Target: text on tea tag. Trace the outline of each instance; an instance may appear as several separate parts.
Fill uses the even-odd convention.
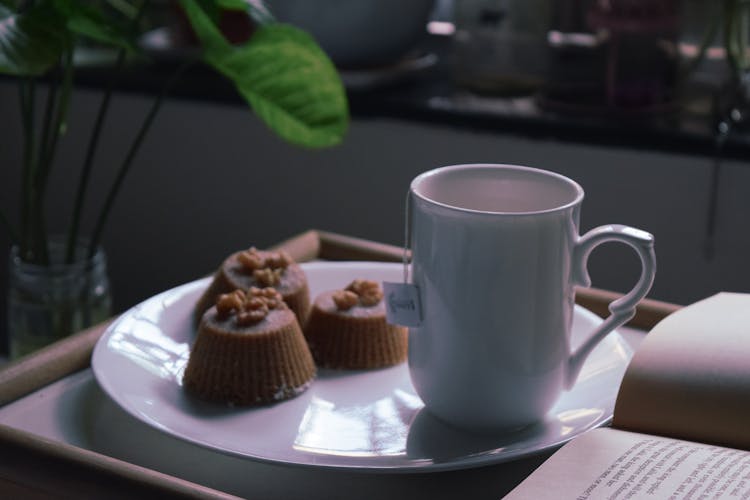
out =
[[[420,326],[422,318],[418,287],[413,284],[403,283],[383,282],[384,300],[386,307],[386,314],[388,323],[397,325],[413,327]]]

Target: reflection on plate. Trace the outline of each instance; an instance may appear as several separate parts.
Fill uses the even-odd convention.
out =
[[[196,401],[181,390],[182,377],[194,331],[191,320],[192,307],[209,280],[202,279],[159,294],[123,314],[99,340],[92,357],[92,369],[103,390],[126,411],[144,423],[176,437],[227,454],[275,463],[376,471],[427,471],[465,468],[511,460],[554,448],[582,432],[609,422],[617,390],[632,351],[616,331],[611,334],[592,352],[574,389],[564,394],[544,421],[517,432],[500,436],[472,435],[447,426],[427,413],[411,385],[406,364],[380,370],[348,372],[322,370],[308,391],[293,399],[263,408],[232,408]],[[395,264],[356,262],[336,263],[303,263],[313,296],[324,290],[343,287],[355,278],[397,281],[402,278],[402,266]],[[574,345],[601,320],[588,311],[576,306],[573,337]]]

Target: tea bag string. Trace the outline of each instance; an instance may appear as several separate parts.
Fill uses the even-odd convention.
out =
[[[411,245],[411,233],[410,229],[411,217],[411,192],[409,188],[406,193],[405,206],[405,219],[404,226],[405,230],[404,239],[404,244],[402,257],[403,269],[403,276],[404,284],[409,284],[409,265],[408,252]]]

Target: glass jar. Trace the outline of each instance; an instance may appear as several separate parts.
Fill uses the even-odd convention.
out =
[[[49,266],[27,263],[20,258],[18,247],[12,247],[9,261],[8,328],[11,358],[18,358],[78,331],[107,319],[111,314],[111,298],[105,253],[100,247],[90,259],[87,255],[87,241],[79,241],[76,247],[75,256],[71,264],[65,264],[65,244],[63,238],[51,238],[49,244]]]

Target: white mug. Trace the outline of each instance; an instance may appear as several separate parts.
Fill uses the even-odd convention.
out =
[[[446,166],[421,174],[412,181],[410,189],[411,218],[410,223],[413,282],[418,288],[422,311],[421,325],[409,329],[409,370],[414,387],[430,413],[455,426],[482,431],[518,428],[542,419],[565,390],[571,389],[588,354],[610,332],[633,317],[636,304],[648,293],[655,275],[654,238],[648,232],[621,225],[600,226],[579,237],[579,217],[584,191],[576,182],[556,173],[520,166],[488,164]],[[611,314],[575,352],[571,352],[570,339],[574,307],[575,285],[590,286],[586,260],[593,248],[606,241],[624,242],[636,250],[642,263],[642,275],[632,291],[608,306]]]

